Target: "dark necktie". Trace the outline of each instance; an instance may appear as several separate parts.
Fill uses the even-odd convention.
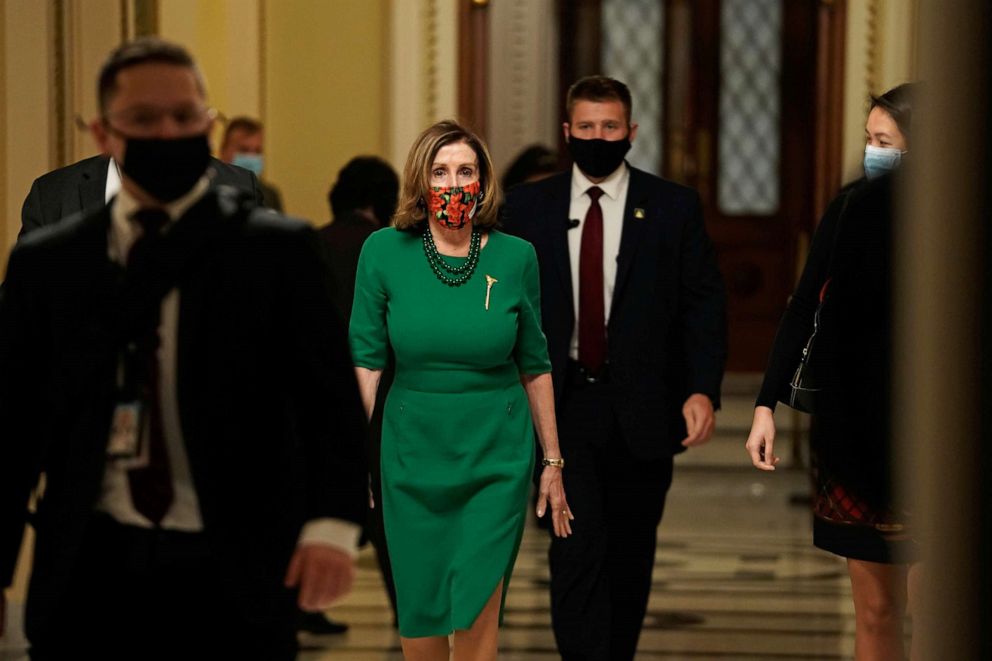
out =
[[[591,200],[583,225],[581,241],[579,265],[579,344],[578,351],[579,363],[587,370],[593,374],[599,373],[606,359],[606,345],[603,270],[603,213],[598,199],[604,194],[600,188],[593,186],[587,192]]]
[[[165,440],[162,416],[160,382],[158,319],[157,313],[154,322],[136,340],[136,356],[132,363],[140,373],[144,403],[147,413],[147,432],[148,454],[148,466],[129,470],[128,476],[132,502],[136,510],[156,525],[163,519],[174,499],[174,493]],[[162,228],[169,218],[165,212],[160,210],[141,210],[132,217],[144,230],[128,254],[128,267],[137,267],[140,260],[147,258],[147,250],[158,239]]]

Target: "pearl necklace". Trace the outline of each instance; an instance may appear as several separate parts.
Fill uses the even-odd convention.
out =
[[[423,247],[428,263],[438,279],[447,286],[456,287],[466,283],[473,275],[479,260],[481,249],[481,231],[473,226],[467,260],[462,266],[452,266],[445,261],[438,251],[431,232],[429,226],[425,226],[423,233]]]

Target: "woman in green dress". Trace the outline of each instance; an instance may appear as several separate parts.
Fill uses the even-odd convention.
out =
[[[550,509],[555,534],[568,536],[572,516],[565,499],[546,340],[541,330],[538,271],[535,251],[529,243],[494,230],[500,194],[488,151],[477,135],[453,122],[441,122],[423,131],[412,147],[404,171],[401,198],[393,226],[374,232],[364,244],[358,268],[350,330],[352,353],[366,411],[370,414],[390,346],[396,357],[396,377],[385,403],[381,453],[383,515],[397,592],[399,627],[405,659],[447,661],[451,632],[455,659],[495,659],[502,604],[523,531],[533,465],[535,426],[544,455],[537,516]]]

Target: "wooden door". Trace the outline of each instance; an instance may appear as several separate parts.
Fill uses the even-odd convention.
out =
[[[794,285],[816,219],[839,186],[839,173],[844,1],[840,0],[657,0],[663,9],[657,42],[664,54],[656,85],[663,106],[655,136],[662,144],[662,160],[655,172],[698,189],[702,199],[708,231],[714,242],[728,291],[729,370],[763,371],[781,314]],[[640,73],[593,69],[606,60],[604,40],[612,28],[603,21],[617,20],[617,12],[651,0],[583,0],[561,4],[563,35],[582,35],[582,41],[562,39],[562,91],[578,76],[596,73],[636,79]],[[643,79],[634,94],[635,122],[637,118],[638,93],[645,94]],[[642,36],[631,43],[646,43]]]

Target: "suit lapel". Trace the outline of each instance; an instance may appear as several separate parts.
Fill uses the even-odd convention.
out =
[[[108,157],[101,157],[92,160],[92,166],[82,173],[82,180],[79,185],[80,208],[84,214],[89,214],[105,206],[106,202],[105,198],[107,179],[107,173],[110,162]]]
[[[617,272],[612,300],[611,309],[615,309],[629,276],[634,257],[640,245],[644,229],[649,221],[650,215],[648,190],[640,176],[640,172],[630,167],[630,175],[623,218],[621,240],[618,257]]]
[[[551,240],[555,266],[558,273],[563,295],[571,312],[573,323],[575,318],[572,277],[568,241],[571,182],[571,175],[562,177],[551,197],[551,203],[552,207],[545,216]]]

